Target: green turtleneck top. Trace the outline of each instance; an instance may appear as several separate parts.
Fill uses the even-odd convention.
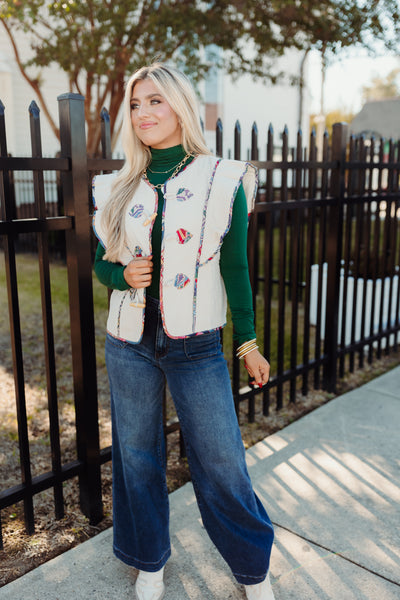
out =
[[[249,278],[247,256],[247,224],[248,218],[246,197],[241,184],[234,201],[230,228],[223,241],[220,254],[220,267],[226,290],[234,327],[234,337],[239,345],[255,337],[251,287]],[[151,149],[152,160],[146,173],[151,184],[156,185],[164,182],[173,174],[175,166],[184,158],[185,154],[184,148],[181,145],[166,149]],[[124,266],[117,263],[112,263],[103,259],[105,252],[103,246],[99,243],[97,249],[94,268],[97,276],[101,283],[112,289],[124,290],[130,288],[123,277]],[[153,269],[151,285],[146,289],[146,293],[155,298],[159,298],[160,267],[162,228],[162,215],[164,198],[161,190],[158,190],[158,212],[153,226],[152,237]],[[188,164],[194,159],[190,158],[184,165]]]

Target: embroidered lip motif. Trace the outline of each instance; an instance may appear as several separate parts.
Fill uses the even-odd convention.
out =
[[[187,200],[191,198],[193,195],[193,193],[189,190],[185,188],[179,188],[176,196],[177,200],[182,202]]]
[[[192,234],[188,231],[183,228],[179,228],[176,232],[179,244],[183,244],[187,243],[192,237]]]
[[[174,285],[177,289],[182,289],[188,284],[190,280],[186,275],[182,273],[178,273],[175,278]]]
[[[144,210],[144,206],[141,204],[137,204],[133,206],[129,213],[132,217],[137,218],[138,218],[143,214]]]

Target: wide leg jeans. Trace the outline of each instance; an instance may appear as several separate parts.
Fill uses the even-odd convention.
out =
[[[163,431],[163,386],[166,379],[175,404],[185,444],[193,485],[204,526],[213,542],[230,567],[238,583],[254,584],[263,580],[268,570],[273,537],[272,525],[264,508],[252,488],[245,461],[245,453],[234,407],[228,370],[221,348],[219,331],[181,339],[171,339],[164,333],[158,300],[147,298],[144,335],[140,343],[132,344],[106,336],[106,360],[111,389],[112,425],[114,552],[125,563],[145,571],[156,571],[162,568],[170,555],[169,520],[169,507],[165,473],[166,461]]]

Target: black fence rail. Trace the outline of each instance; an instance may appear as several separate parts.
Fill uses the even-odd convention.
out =
[[[261,348],[270,359],[272,378],[262,390],[249,387],[246,371],[236,358],[231,328],[224,331],[224,348],[231,374],[236,407],[246,406],[248,419],[254,420],[256,402],[261,402],[264,415],[268,415],[272,399],[279,410],[286,402],[295,402],[297,395],[322,387],[334,392],[338,377],[360,365],[398,348],[400,337],[400,238],[399,143],[349,138],[346,124],[336,124],[330,141],[326,134],[320,149],[312,133],[307,150],[301,131],[297,135],[295,148],[289,148],[289,134],[285,129],[280,146],[275,144],[273,129],[269,128],[266,148],[260,152],[257,127],[252,126],[250,157],[259,169],[260,183],[255,210],[249,225],[248,255],[254,295],[257,335]],[[102,518],[101,465],[111,459],[111,447],[100,448],[92,280],[92,251],[90,185],[92,174],[119,169],[123,161],[111,158],[109,113],[102,111],[102,158],[88,159],[86,149],[83,96],[68,94],[59,97],[61,149],[59,158],[42,158],[39,112],[34,102],[30,107],[32,158],[8,157],[3,106],[0,102],[0,236],[4,252],[17,413],[21,482],[12,488],[0,491],[0,510],[23,500],[27,532],[34,531],[33,497],[42,490],[53,489],[56,518],[63,517],[62,483],[78,476],[82,511],[94,524]],[[40,275],[52,470],[32,477],[27,417],[16,256],[23,235],[29,233],[36,241]],[[76,417],[76,460],[63,463],[61,451],[50,280],[50,251],[54,232],[63,234],[68,278],[74,401]],[[22,213],[16,200],[16,172],[32,175],[31,202],[34,212]],[[241,159],[242,136],[238,122],[234,132],[234,158]],[[45,174],[51,174],[58,186],[56,202],[46,187]],[[216,131],[217,153],[223,156],[222,123],[218,121]],[[179,426],[172,422],[165,430],[167,434]],[[57,213],[51,213],[47,204],[57,205]]]
[[[15,171],[10,173],[10,193],[12,200],[13,211],[16,219],[26,220],[37,216],[36,206],[34,200],[34,187],[35,185],[33,172],[27,171]],[[54,217],[63,215],[63,208],[60,183],[60,177],[58,171],[47,171],[43,173],[43,193],[45,200],[45,211],[46,217]],[[51,257],[65,259],[65,237],[62,231],[54,231],[48,237],[48,249]],[[15,248],[17,252],[27,252],[32,253],[37,252],[37,241],[35,233],[24,233],[14,237]],[[2,242],[0,239],[0,248],[2,248]]]

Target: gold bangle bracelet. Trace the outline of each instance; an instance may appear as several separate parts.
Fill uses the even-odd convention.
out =
[[[247,354],[254,350],[259,348],[259,346],[258,345],[254,345],[242,353],[237,357],[240,359],[244,358]]]
[[[237,350],[236,355],[238,358],[242,358],[247,354],[253,350],[258,348],[258,346],[256,342],[256,338],[241,345]]]
[[[239,353],[247,347],[256,343],[256,338],[249,340],[240,345],[237,350],[237,353]]]
[[[245,346],[239,350],[238,349],[238,354],[240,354],[244,351],[245,351],[249,348],[254,346],[257,345],[256,342],[252,342],[252,343]]]

